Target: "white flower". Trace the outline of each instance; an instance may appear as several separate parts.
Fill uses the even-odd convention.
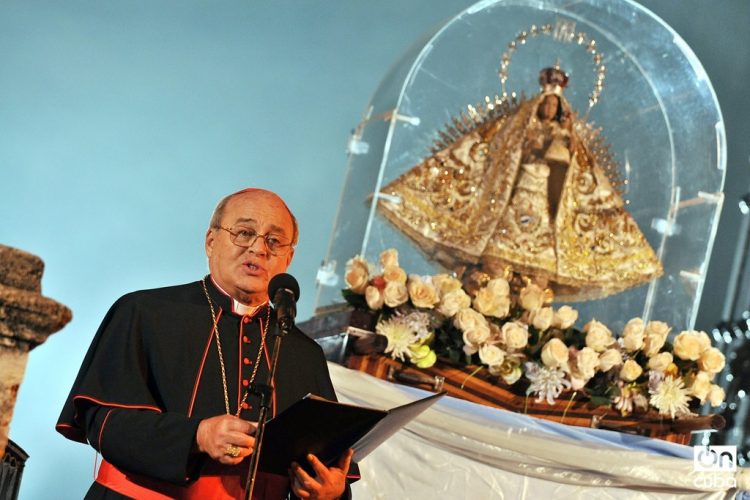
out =
[[[459,311],[455,316],[453,320],[455,326],[463,332],[464,350],[467,354],[474,354],[478,349],[490,336],[490,330],[488,322],[484,316],[470,308]]]
[[[346,263],[345,280],[349,288],[354,292],[359,294],[363,294],[368,285],[369,277],[369,266],[366,260],[360,256],[355,256]]]
[[[695,376],[689,389],[691,394],[695,397],[700,400],[701,403],[704,403],[711,389],[711,377],[707,372],[700,371]]]
[[[554,318],[554,310],[550,307],[543,307],[531,312],[529,316],[529,320],[534,327],[541,332],[546,331],[552,325]]]
[[[601,353],[599,357],[599,367],[602,372],[606,372],[613,368],[613,367],[621,365],[623,362],[622,355],[619,350],[610,348]]]
[[[397,265],[390,265],[383,268],[383,279],[388,283],[395,282],[403,284],[406,284],[407,280],[407,276],[405,271]]]
[[[524,348],[528,343],[528,326],[517,321],[512,322],[508,322],[503,325],[501,329],[501,336],[505,345],[509,349],[516,350]]]
[[[664,379],[655,389],[651,395],[650,400],[650,404],[656,408],[660,414],[668,415],[672,418],[690,413],[688,405],[689,399],[688,391],[685,387],[682,379],[669,376]]]
[[[505,353],[502,349],[495,345],[485,344],[480,347],[478,351],[480,360],[484,364],[488,366],[493,366],[500,365],[503,361]]]
[[[409,327],[403,317],[393,317],[389,319],[379,322],[376,327],[376,332],[386,337],[388,341],[385,353],[390,354],[392,358],[405,361],[405,357],[411,358],[409,346],[419,340],[416,335]]]
[[[717,407],[721,405],[725,398],[725,393],[724,389],[717,385],[712,384],[710,390],[708,394],[708,401],[712,407]]]
[[[536,402],[541,402],[544,398],[550,405],[554,404],[554,400],[558,397],[563,390],[571,387],[571,383],[566,378],[565,372],[559,369],[551,368],[547,368],[528,361],[525,365],[526,370],[525,375],[531,382],[526,391],[527,395],[535,394],[537,397]]]
[[[666,323],[659,321],[650,321],[646,326],[644,334],[644,343],[643,352],[649,357],[653,356],[659,352],[664,345],[671,328]]]
[[[554,314],[553,326],[565,330],[573,326],[578,317],[578,312],[574,309],[566,305],[559,308]]]
[[[620,371],[620,378],[625,381],[630,382],[635,381],[642,374],[643,370],[641,366],[633,359],[628,359],[623,365]]]
[[[633,412],[634,408],[639,409],[647,409],[648,405],[648,400],[636,385],[625,385],[621,380],[618,384],[620,387],[620,394],[614,398],[615,407],[619,410],[623,416],[626,416]]]
[[[673,357],[671,353],[667,352],[662,352],[651,357],[648,362],[648,369],[656,371],[664,373],[673,361]]]
[[[459,311],[470,307],[471,303],[471,299],[469,296],[463,289],[459,288],[445,293],[441,296],[441,300],[436,310],[448,318],[452,317]]]
[[[430,324],[431,319],[429,313],[418,311],[413,311],[403,317],[403,321],[415,334],[420,341],[425,339],[431,335]]]
[[[473,301],[474,308],[481,313],[487,316],[502,318],[508,315],[510,307],[510,291],[508,282],[501,278],[496,278],[489,281],[486,286],[480,289],[477,293]]]
[[[622,333],[623,346],[627,352],[633,352],[639,350],[644,346],[645,330],[645,324],[641,318],[632,318],[625,326]]]
[[[533,311],[543,306],[544,302],[544,292],[537,284],[530,283],[520,291],[519,298],[520,305],[526,310]]]
[[[390,266],[399,266],[398,259],[398,251],[392,248],[382,251],[379,257],[380,264],[384,268]]]
[[[614,343],[614,338],[610,330],[603,324],[595,320],[592,320],[584,326],[583,331],[586,335],[585,340],[586,346],[591,348],[597,352],[603,352]]]
[[[382,308],[384,303],[384,294],[378,287],[374,286],[367,286],[365,293],[365,297],[368,307],[373,310],[378,310]]]
[[[457,279],[453,277],[443,273],[444,274],[439,274],[432,277],[433,284],[436,288],[441,296],[441,297],[453,291],[462,290],[462,283]]]
[[[675,337],[674,341],[673,352],[679,359],[695,361],[699,359],[704,352],[711,348],[711,344],[710,339],[706,333],[701,331],[687,330],[689,331],[683,331]]]
[[[698,360],[698,365],[700,369],[711,374],[719,373],[725,367],[725,357],[721,351],[714,347],[711,348],[703,352]]]
[[[432,309],[439,301],[438,294],[436,290],[433,286],[429,277],[423,278],[417,275],[410,275],[408,280],[407,287],[412,302],[415,307]]]
[[[567,370],[568,366],[569,352],[568,348],[563,341],[557,338],[552,338],[543,346],[541,353],[541,359],[544,365],[549,368],[561,368]]]
[[[392,282],[387,282],[384,291],[384,303],[390,307],[396,307],[405,303],[408,301],[409,297],[408,291],[406,285],[397,281],[390,281]]]
[[[584,383],[594,376],[599,365],[599,356],[597,352],[588,347],[585,347],[576,353],[575,362],[571,375],[584,381]]]

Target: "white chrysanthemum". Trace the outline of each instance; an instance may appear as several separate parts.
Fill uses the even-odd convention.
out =
[[[689,414],[688,402],[690,398],[688,389],[685,387],[682,379],[669,376],[656,386],[650,397],[650,404],[656,408],[660,414],[668,415],[672,418],[679,415]]]
[[[636,409],[647,409],[648,405],[648,400],[637,385],[633,384],[626,384],[619,380],[618,385],[620,390],[620,394],[614,398],[613,402],[615,406],[615,408],[619,410],[623,416],[627,416],[632,413]]]
[[[405,361],[405,357],[410,358],[409,346],[418,341],[417,336],[404,319],[404,317],[392,317],[394,318],[379,322],[376,327],[376,331],[387,338],[388,342],[385,351],[386,354],[390,354],[392,358]]]
[[[431,316],[427,313],[418,311],[414,311],[404,316],[404,322],[417,337],[419,341],[425,339],[431,334],[430,328]]]
[[[537,396],[536,402],[541,402],[544,398],[550,405],[554,404],[554,399],[558,397],[563,390],[571,387],[570,381],[565,378],[566,374],[562,369],[543,367],[536,363],[525,363],[525,376],[531,383],[526,392],[527,395],[534,394]]]

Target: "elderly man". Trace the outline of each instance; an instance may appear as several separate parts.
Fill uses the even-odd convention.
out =
[[[247,189],[223,198],[215,210],[204,242],[211,274],[190,284],[131,293],[120,298],[108,312],[92,343],[56,427],[65,437],[92,445],[104,458],[86,498],[169,498],[222,499],[242,497],[248,462],[255,443],[253,436],[259,410],[257,396],[248,392],[254,381],[265,382],[269,371],[275,316],[266,291],[271,278],[289,268],[298,236],[297,222],[284,202],[274,193],[259,189]],[[308,393],[336,399],[321,348],[297,329],[283,339],[273,390],[271,414],[276,414]],[[316,476],[311,477],[297,464],[290,464],[289,477],[261,474],[256,478],[253,499],[283,499],[291,491],[300,498],[334,499],[348,492],[346,480],[351,458],[351,450],[329,468],[312,455],[307,456]]]

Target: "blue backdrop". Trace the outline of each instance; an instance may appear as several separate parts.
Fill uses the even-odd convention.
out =
[[[195,0],[105,2],[85,1],[56,2],[5,0],[0,9],[0,242],[40,255],[46,263],[42,292],[72,308],[74,321],[31,353],[9,436],[29,453],[20,498],[81,498],[92,480],[95,453],[89,448],[65,440],[52,429],[89,343],[105,311],[117,297],[132,290],[193,281],[206,273],[203,237],[213,205],[225,194],[247,186],[261,186],[279,192],[299,218],[302,237],[291,270],[301,282],[300,318],[312,315],[315,274],[326,248],[345,171],[347,137],[381,78],[393,62],[426,31],[473,3],[467,0],[294,1],[206,2]],[[730,148],[727,205],[747,190],[747,126],[748,37],[749,4],[743,0],[721,2],[721,8],[700,0],[646,1],[685,38],[705,64],[725,112]],[[715,251],[714,290],[710,279],[705,294],[715,296],[703,321],[711,325],[719,310],[733,243]],[[720,234],[731,240],[736,216],[725,215]]]

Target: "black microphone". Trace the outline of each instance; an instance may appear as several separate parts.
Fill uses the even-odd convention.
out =
[[[296,302],[299,298],[300,293],[299,284],[295,278],[289,274],[282,273],[275,276],[270,280],[268,288],[268,295],[272,302],[276,312],[277,320],[281,334],[286,334],[294,327],[296,312]]]

